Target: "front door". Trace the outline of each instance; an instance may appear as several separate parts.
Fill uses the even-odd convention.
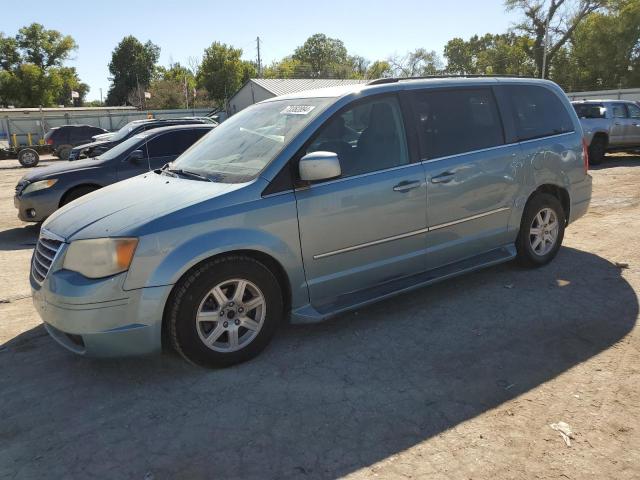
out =
[[[516,144],[506,145],[501,119],[491,87],[478,88],[427,90],[412,93],[412,103],[427,183],[427,212],[429,232],[427,238],[429,268],[437,268],[493,249],[508,243],[507,227],[521,172],[520,147]]]
[[[610,129],[609,144],[614,147],[626,146],[630,144],[628,137],[628,126],[630,123],[630,119],[628,118],[626,106],[622,103],[612,103],[610,115],[612,118],[612,124]]]
[[[410,163],[402,114],[396,96],[384,96],[363,101],[335,115],[321,127],[305,153],[316,151],[329,151],[337,153],[341,162],[342,174],[339,178],[296,189],[300,236],[306,276],[312,305],[321,307],[341,296],[422,271],[425,267],[426,193],[423,167],[418,163]]]
[[[626,131],[626,135],[629,141],[629,145],[634,146],[640,146],[640,107],[633,104],[627,104],[629,120]]]

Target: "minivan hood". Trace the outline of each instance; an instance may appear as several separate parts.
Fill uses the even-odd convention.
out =
[[[138,225],[198,202],[219,196],[242,187],[247,184],[225,184],[170,177],[150,172],[139,176],[113,184],[84,196],[60,209],[48,218],[43,225],[44,229],[62,237],[67,241],[85,238],[97,238],[111,236],[117,236],[127,229]]]
[[[72,171],[77,171],[102,166],[103,162],[96,157],[92,158],[75,161],[59,161],[54,164],[45,167],[37,168],[24,175],[22,179],[30,182],[34,182],[42,179],[55,178],[56,174],[60,174]]]

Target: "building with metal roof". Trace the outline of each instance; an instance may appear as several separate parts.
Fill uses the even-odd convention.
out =
[[[247,81],[230,99],[228,103],[228,113],[231,115],[255,103],[277,96],[291,94],[302,91],[323,88],[366,83],[368,80],[338,79],[274,79],[252,78]]]

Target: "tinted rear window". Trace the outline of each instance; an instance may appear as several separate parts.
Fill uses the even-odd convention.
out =
[[[518,138],[521,141],[555,135],[574,131],[573,123],[569,114],[560,99],[550,90],[544,87],[525,85],[510,85],[504,87],[507,96],[510,100],[513,118]]]
[[[598,118],[605,118],[605,114],[606,110],[603,104],[573,104],[574,109],[579,118],[585,118],[589,119]]]
[[[431,159],[494,147],[504,143],[503,128],[492,92],[489,88],[477,88],[479,89],[419,91],[413,94],[413,109],[415,121],[417,126],[422,159]]]

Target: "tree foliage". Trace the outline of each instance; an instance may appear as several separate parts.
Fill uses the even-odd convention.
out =
[[[309,78],[345,78],[345,74],[349,70],[344,67],[350,63],[346,48],[344,44],[341,40],[328,37],[324,34],[317,33],[313,35],[306,40],[302,46],[296,48],[291,58],[298,63],[298,73],[303,74]]]
[[[160,47],[149,41],[143,44],[133,36],[127,36],[118,44],[112,53],[112,58],[108,66],[111,77],[111,85],[106,100],[107,105],[122,105],[128,103],[131,93],[135,97],[141,98],[143,92],[150,84],[160,53]]]
[[[9,37],[0,31],[0,104],[21,107],[29,107],[63,105],[81,105],[89,88],[87,84],[81,82],[75,68],[62,66],[77,46],[72,37],[66,36],[55,30],[47,30],[42,24],[34,23],[20,29],[14,37]],[[79,92],[79,98],[72,101],[71,90]]]
[[[402,56],[395,55],[387,59],[394,77],[411,77],[435,75],[441,72],[443,66],[441,60],[435,51],[429,51],[423,48],[419,48]]]
[[[256,69],[254,64],[241,59],[243,49],[237,49],[220,42],[215,42],[206,49],[197,76],[197,85],[207,90],[209,97],[219,105],[223,105],[226,100],[239,89],[242,84],[250,78],[256,76]]]

